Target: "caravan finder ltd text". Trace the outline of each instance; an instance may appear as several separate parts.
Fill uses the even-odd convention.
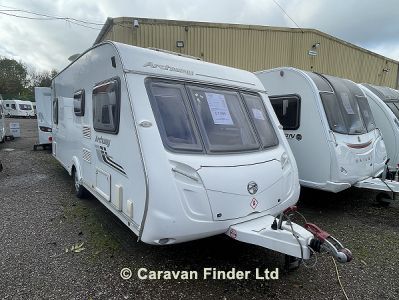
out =
[[[250,279],[261,280],[275,280],[279,279],[279,268],[276,268],[272,270],[266,269],[262,270],[258,268],[253,271],[245,270],[247,271],[236,270],[234,267],[230,270],[220,270],[208,267],[203,269],[202,272],[194,270],[189,271],[185,270],[178,271],[158,270],[150,270],[146,268],[139,268],[137,271],[137,278],[141,280],[169,280],[173,279],[178,280],[200,280],[198,279],[207,280],[246,280]],[[133,274],[130,268],[123,268],[120,273],[121,278],[127,280],[131,278]]]

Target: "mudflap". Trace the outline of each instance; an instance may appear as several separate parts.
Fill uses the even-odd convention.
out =
[[[232,238],[239,241],[260,246],[269,249],[288,255],[306,260],[310,258],[311,254],[311,251],[308,246],[314,237],[313,234],[301,226],[291,222],[292,228],[287,221],[283,221],[281,225],[281,229],[272,229],[272,223],[280,221],[273,216],[268,215],[255,219],[230,226],[226,234]],[[294,236],[292,229],[293,229],[298,240]]]

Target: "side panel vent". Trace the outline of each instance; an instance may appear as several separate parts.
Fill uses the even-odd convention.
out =
[[[83,150],[82,156],[83,160],[84,160],[89,163],[91,163],[91,151],[85,148],[83,148],[82,152]]]
[[[91,139],[91,128],[87,126],[83,126],[82,133],[83,131],[83,136],[84,138]]]

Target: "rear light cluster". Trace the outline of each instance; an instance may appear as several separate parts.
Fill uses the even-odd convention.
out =
[[[43,126],[39,126],[39,129],[44,132],[52,132],[52,128]]]

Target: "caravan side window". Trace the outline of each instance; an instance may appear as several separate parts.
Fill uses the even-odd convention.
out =
[[[85,91],[82,89],[83,90],[79,90],[74,93],[74,112],[76,116],[84,116],[85,112]]]
[[[15,110],[16,108],[16,104],[11,104],[11,109]]]
[[[98,84],[94,87],[92,95],[93,109],[93,123],[95,131],[108,133],[117,134],[119,130],[120,108],[120,82],[119,78],[114,78]]]
[[[299,128],[300,124],[300,97],[297,95],[286,95],[280,96],[269,97],[274,110],[279,120],[282,125],[284,130],[295,130]]]
[[[58,124],[58,98],[55,98],[53,101],[53,122],[54,124]]]

